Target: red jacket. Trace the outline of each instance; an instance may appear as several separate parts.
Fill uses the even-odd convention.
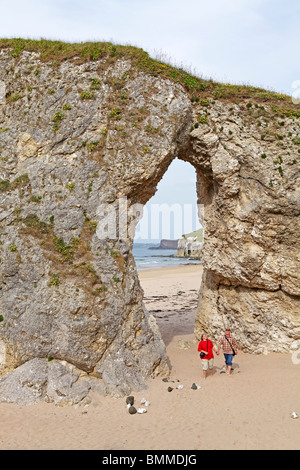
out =
[[[208,351],[208,354],[204,356],[203,360],[204,359],[210,359],[214,358],[213,349],[213,344],[211,340],[206,341],[200,341],[199,345],[198,346],[198,351],[204,350],[202,351]]]

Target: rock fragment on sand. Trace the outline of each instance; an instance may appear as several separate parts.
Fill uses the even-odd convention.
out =
[[[132,396],[128,396],[126,399],[126,404],[128,404],[133,405],[134,403],[134,397]]]
[[[172,387],[168,387],[167,391],[168,389],[168,392],[170,392],[174,389]]]
[[[142,414],[147,412],[146,408],[138,408],[137,411],[138,414]]]
[[[193,383],[191,387],[191,389],[196,390],[201,388],[201,386],[197,385],[199,384]]]
[[[136,414],[137,413],[137,409],[133,406],[130,406],[129,410],[129,414]]]
[[[146,405],[144,406],[149,406],[150,404],[151,403],[147,400],[145,399],[147,398],[142,398],[140,402],[140,403]]]
[[[292,412],[291,417],[291,418],[296,419],[299,417],[297,413],[296,412]]]
[[[150,402],[144,398],[141,399],[140,403],[145,405],[145,407],[141,407],[137,408],[133,406],[134,401],[134,397],[132,396],[130,396],[126,398],[126,405],[128,409],[129,414],[134,414],[138,413],[139,414],[143,414],[147,412],[147,410],[148,409],[144,408],[150,405]]]

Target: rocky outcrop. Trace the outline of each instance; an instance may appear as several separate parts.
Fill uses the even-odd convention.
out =
[[[202,234],[203,230],[199,229],[198,231],[193,232],[189,234],[184,234],[178,241],[177,252],[176,256],[181,257],[186,257],[201,258],[201,252],[203,247]]]
[[[106,392],[106,387],[99,379],[93,378],[79,370],[72,365],[61,361],[42,359],[36,358],[28,361],[19,367],[14,371],[8,373],[0,379],[0,396],[2,402],[11,403],[15,403],[19,405],[33,405],[43,401],[61,406],[66,405],[82,405],[91,403],[91,394],[97,394],[105,396]]]
[[[269,107],[243,103],[229,107],[215,103],[210,109],[210,126],[206,125],[193,130],[191,134],[192,148],[198,157],[194,156],[192,161],[198,161],[198,197],[204,205],[204,240],[203,257],[204,275],[199,300],[199,311],[196,323],[197,337],[204,328],[216,339],[225,326],[230,326],[236,333],[240,346],[244,351],[257,353],[265,351],[289,351],[300,347],[299,248],[300,206],[299,177],[299,119],[290,112],[279,111],[274,105]],[[252,110],[250,122],[247,113]]]
[[[96,377],[103,379],[109,393],[124,394],[145,384],[145,377],[168,370],[165,348],[155,322],[143,306],[141,290],[131,251],[132,237],[114,233],[103,236],[101,229],[106,227],[100,207],[109,207],[111,215],[119,214],[125,197],[129,212],[136,202],[145,202],[155,191],[154,181],[159,181],[172,159],[178,137],[189,116],[190,108],[189,101],[181,86],[137,72],[126,59],[111,65],[107,59],[76,66],[73,61],[65,62],[57,69],[40,61],[38,54],[24,52],[16,62],[7,50],[2,50],[1,57],[0,79],[5,84],[6,100],[0,108],[1,188],[1,263],[0,267],[1,307],[0,336],[5,352],[1,367],[2,375],[35,358],[49,358],[63,360]]]
[[[11,385],[26,364],[41,368],[41,378],[36,386],[38,396],[53,396],[54,385],[48,385],[52,367],[72,367],[100,383],[103,391],[118,396],[127,394],[133,389],[145,387],[145,379],[168,370],[165,347],[155,321],[145,308],[133,257],[131,253],[135,227],[141,215],[140,204],[145,204],[155,192],[157,184],[175,157],[191,162],[196,169],[198,202],[205,205],[201,222],[204,227],[203,267],[204,271],[195,330],[197,338],[204,329],[213,337],[217,337],[228,324],[233,328],[241,349],[251,352],[286,351],[300,346],[299,219],[300,204],[299,181],[299,113],[288,109],[284,104],[240,97],[238,104],[217,94],[194,100],[180,84],[159,75],[144,72],[129,58],[110,55],[83,62],[74,57],[59,63],[46,62],[39,52],[22,51],[17,57],[7,48],[0,50],[0,295],[0,370],[1,374],[0,395],[8,397]]]

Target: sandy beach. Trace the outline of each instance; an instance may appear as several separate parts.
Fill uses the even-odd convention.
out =
[[[143,397],[150,402],[146,413],[130,415],[126,407],[125,398],[97,397],[87,407],[60,407],[44,403],[27,407],[5,404],[0,405],[1,420],[0,439],[0,449],[69,450],[75,449],[100,450],[211,450],[300,449],[300,419],[291,419],[291,413],[296,412],[300,417],[300,365],[293,364],[290,354],[251,355],[240,352],[234,359],[232,376],[228,377],[222,370],[224,364],[223,353],[215,357],[214,375],[204,380],[193,329],[199,288],[201,280],[201,266],[191,266],[140,271],[140,279],[144,292],[145,306],[156,318],[166,345],[170,370],[167,383],[160,377],[148,380],[148,390],[133,393],[136,407],[144,407],[139,403]],[[196,390],[191,388],[193,383],[200,385]]]

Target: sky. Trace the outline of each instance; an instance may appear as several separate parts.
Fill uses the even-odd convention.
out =
[[[194,168],[191,164],[181,160],[175,159],[171,164],[161,180],[158,184],[156,193],[148,202],[144,207],[143,218],[136,228],[135,242],[155,242],[164,239],[179,239],[183,234],[187,234],[201,228],[198,217],[198,210],[196,192],[196,173]]]
[[[0,36],[4,38],[19,37],[37,39],[56,39],[73,42],[98,41],[109,41],[119,44],[128,44],[143,48],[152,56],[186,69],[196,75],[222,82],[237,84],[248,84],[287,94],[300,96],[300,76],[298,52],[300,48],[299,22],[300,18],[300,0],[213,0],[88,0],[0,0],[1,11]],[[195,178],[193,166],[176,160],[170,168],[171,178],[167,173],[159,185],[157,193],[148,203],[164,203],[173,194],[184,194],[190,204],[196,204]],[[177,227],[173,234],[175,239],[183,227]]]

